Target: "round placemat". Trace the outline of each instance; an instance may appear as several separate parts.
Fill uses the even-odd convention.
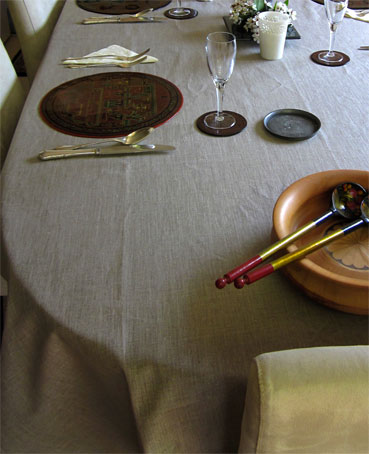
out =
[[[240,133],[247,125],[247,120],[241,115],[237,113],[230,111],[223,111],[232,115],[236,120],[235,125],[230,128],[224,129],[217,129],[209,128],[204,122],[204,118],[209,114],[215,112],[208,112],[202,115],[197,119],[196,124],[199,130],[209,135],[221,137],[231,136]]]
[[[268,132],[280,138],[291,140],[305,140],[311,138],[317,133],[321,126],[320,120],[314,115],[306,111],[295,109],[281,109],[268,113],[264,119],[264,126]]]
[[[77,5],[81,8],[88,11],[96,13],[113,15],[116,14],[135,14],[145,9],[151,8],[156,9],[166,6],[171,3],[171,0],[100,0],[95,1],[87,0],[77,0]]]
[[[105,138],[122,136],[142,127],[155,127],[164,123],[181,109],[183,102],[183,97],[180,91],[173,83],[154,75],[134,72],[113,72],[92,75],[69,81],[51,90],[42,100],[40,104],[40,112],[42,117],[47,124],[58,131],[75,136]]]
[[[352,9],[365,9],[369,8],[369,0],[349,0],[348,3],[348,7]],[[312,0],[315,2],[324,5],[324,0]]]
[[[175,9],[173,8],[168,10],[164,12],[164,15],[169,18],[174,19],[180,20],[189,19],[196,17],[198,15],[198,11],[190,8],[185,7],[185,9],[190,11],[190,14],[189,14],[185,16],[176,16],[171,14],[171,11]]]
[[[313,62],[325,66],[332,66],[330,67],[342,66],[349,62],[350,60],[349,56],[339,51],[335,51],[339,53],[343,56],[343,60],[339,62],[325,62],[318,59],[318,55],[323,52],[328,52],[328,50],[321,50],[316,52],[315,52],[310,56]]]

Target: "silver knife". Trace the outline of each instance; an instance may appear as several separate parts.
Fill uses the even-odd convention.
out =
[[[166,18],[156,17],[138,16],[140,17],[111,17],[99,18],[93,17],[82,20],[82,24],[87,24],[120,23],[142,23],[161,22],[166,20]]]
[[[108,156],[130,154],[141,153],[162,152],[175,150],[175,147],[167,145],[122,145],[116,145],[116,146],[100,148],[87,148],[76,150],[45,150],[38,155],[40,160],[46,160],[59,159],[80,156]]]

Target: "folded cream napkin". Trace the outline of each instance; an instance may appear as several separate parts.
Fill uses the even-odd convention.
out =
[[[349,18],[361,21],[368,22],[369,24],[369,10],[354,10],[347,8],[346,10],[345,17],[349,17]]]
[[[93,52],[82,57],[71,58],[65,59],[62,63],[66,65],[79,64],[86,64],[91,65],[102,64],[118,64],[123,62],[123,60],[119,58],[115,59],[114,57],[103,57],[109,55],[120,57],[129,57],[137,55],[137,53],[125,48],[118,45],[111,45],[106,48]],[[154,63],[158,61],[158,59],[154,57],[147,55],[145,60],[141,63]],[[97,58],[90,58],[95,57]]]

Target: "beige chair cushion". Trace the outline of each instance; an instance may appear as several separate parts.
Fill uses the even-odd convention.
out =
[[[369,453],[369,346],[349,346],[347,347],[323,347],[291,350],[262,354],[255,358],[251,367],[246,397],[239,450],[242,453],[294,453],[324,454],[343,453],[348,454]]]
[[[1,116],[1,167],[5,158],[20,114],[23,106],[26,94],[23,86],[18,78],[11,61],[2,41],[1,40],[0,49],[0,61],[1,65],[0,78],[0,94]]]
[[[28,77],[32,81],[45,52],[50,37],[64,4],[64,0],[16,0],[7,2],[10,13],[15,26],[16,32],[19,39],[25,63]]]

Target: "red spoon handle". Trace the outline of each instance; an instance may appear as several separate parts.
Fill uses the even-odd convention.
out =
[[[230,271],[226,274],[224,276],[229,282],[229,283],[233,282],[236,278],[246,273],[258,265],[263,261],[263,258],[259,255],[255,256],[239,266]]]
[[[258,269],[247,274],[244,278],[246,280],[246,284],[248,285],[270,274],[274,272],[275,270],[271,264],[266,264],[268,265],[263,266]]]
[[[241,265],[225,274],[223,278],[220,278],[216,280],[215,284],[218,289],[222,289],[228,284],[232,283],[236,279],[255,267],[263,261],[263,259],[259,254]]]

